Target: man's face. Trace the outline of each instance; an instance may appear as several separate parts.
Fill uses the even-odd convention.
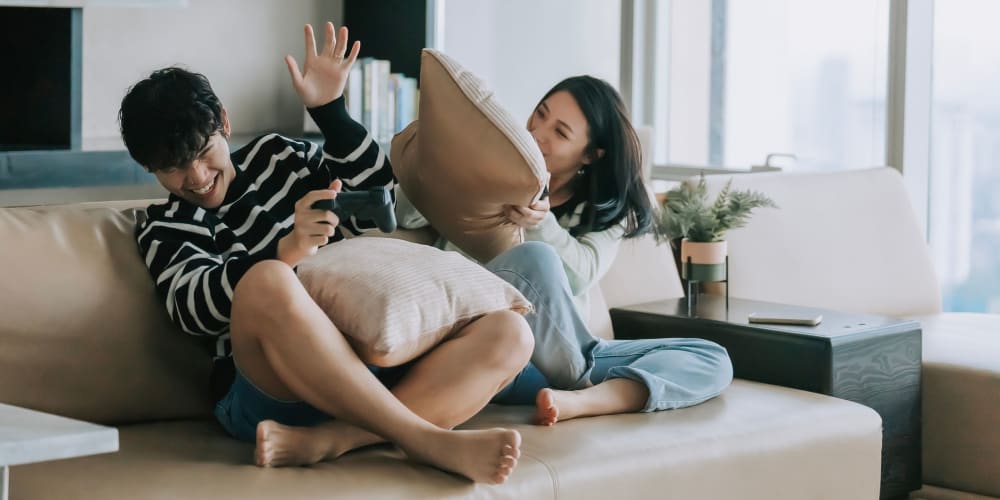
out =
[[[215,209],[221,206],[229,186],[235,176],[235,170],[230,157],[228,142],[221,132],[216,132],[209,139],[206,145],[195,159],[186,165],[173,166],[156,170],[154,174],[162,186],[175,195],[189,202],[206,209]]]

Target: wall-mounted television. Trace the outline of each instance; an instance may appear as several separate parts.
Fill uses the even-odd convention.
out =
[[[81,134],[81,96],[82,12],[79,8],[17,7],[0,7],[0,107],[0,151],[79,149]]]

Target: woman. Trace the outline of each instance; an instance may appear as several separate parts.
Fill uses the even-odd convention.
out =
[[[588,76],[574,76],[559,83],[546,93],[526,124],[538,144],[550,174],[549,197],[527,207],[508,207],[508,220],[523,227],[527,241],[491,261],[485,266],[517,287],[540,311],[527,317],[536,341],[531,364],[492,401],[502,404],[536,404],[536,423],[546,425],[577,417],[630,412],[672,409],[698,404],[719,394],[732,380],[732,366],[725,349],[702,339],[604,340],[591,336],[582,317],[587,312],[586,293],[607,272],[623,239],[645,235],[654,229],[655,212],[642,175],[640,145],[619,94],[605,81]],[[551,381],[576,379],[574,383],[550,386]],[[551,373],[553,357],[564,373]]]
[[[589,76],[577,76],[562,81],[545,94],[528,121],[527,128],[538,143],[550,174],[549,197],[527,207],[508,207],[506,215],[511,222],[524,227],[527,240],[484,265],[517,288],[535,305],[535,312],[526,317],[536,341],[530,364],[492,399],[498,404],[535,404],[535,422],[543,426],[578,417],[631,412],[666,410],[699,404],[719,394],[732,380],[732,366],[725,348],[701,339],[604,340],[591,336],[582,315],[586,308],[586,292],[606,273],[616,255],[622,239],[640,236],[653,230],[654,209],[643,180],[639,142],[618,93],[606,82]],[[268,430],[283,435],[278,453],[284,459],[271,465],[303,464],[334,458],[351,449],[384,441],[381,437],[337,420],[313,428],[291,427],[269,424]],[[397,190],[397,214],[402,226],[413,228],[428,224]]]

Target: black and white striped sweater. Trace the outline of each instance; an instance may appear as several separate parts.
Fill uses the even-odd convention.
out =
[[[135,235],[142,255],[170,316],[185,332],[213,340],[215,356],[230,356],[229,328],[233,291],[243,274],[259,261],[276,258],[278,241],[293,228],[295,203],[309,191],[327,188],[334,179],[341,178],[345,191],[384,186],[392,192],[395,180],[387,157],[369,133],[348,115],[342,97],[323,106],[308,110],[326,138],[322,149],[314,143],[294,140],[273,133],[257,138],[230,155],[237,174],[229,186],[222,205],[216,210],[205,210],[172,194],[165,204],[148,206],[146,220],[137,226]],[[354,234],[374,228],[374,223],[352,219],[340,222]],[[343,237],[339,227],[330,242],[340,241]]]

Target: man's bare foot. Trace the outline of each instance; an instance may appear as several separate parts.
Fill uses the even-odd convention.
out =
[[[536,411],[534,421],[536,425],[550,426],[561,420],[568,420],[582,415],[581,399],[578,391],[564,391],[545,388],[539,391],[536,396]]]
[[[256,435],[255,464],[261,467],[275,467],[311,465],[324,460],[335,458],[346,451],[338,451],[329,440],[330,432],[318,433],[316,427],[298,427],[282,425],[272,420],[264,420],[257,424]]]
[[[499,484],[505,482],[517,464],[520,453],[521,436],[516,430],[497,428],[485,430],[442,431],[427,437],[425,442],[416,446],[415,450],[403,449],[410,457],[429,464],[464,476],[476,482]]]

